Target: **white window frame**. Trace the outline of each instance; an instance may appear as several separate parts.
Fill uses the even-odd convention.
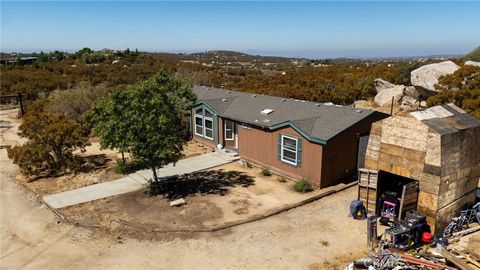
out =
[[[281,161],[292,165],[297,166],[298,160],[298,143],[299,139],[294,137],[283,135],[281,135]],[[292,150],[287,148],[284,148],[284,138],[287,138],[295,141],[295,151]],[[284,158],[284,150],[288,151],[289,152],[295,153],[295,162],[293,162],[290,160]]]
[[[204,120],[203,124],[204,128],[204,137],[208,139],[213,140],[214,132],[214,128],[213,113],[212,113],[209,111],[212,115],[212,117],[209,117],[205,116],[205,111],[206,111],[205,107],[203,111],[204,113]],[[212,125],[211,124],[212,128],[207,128],[205,123],[207,122],[205,121],[211,121]],[[211,131],[212,136],[210,137],[207,136],[206,133],[207,130]]]
[[[231,120],[227,120],[226,118],[225,122],[224,135],[226,141],[233,141],[235,137],[235,122]],[[231,130],[231,138],[227,137],[227,130]],[[227,123],[231,123],[232,124],[231,128],[227,128]]]
[[[194,131],[195,135],[211,140],[213,140],[214,134],[214,123],[213,119],[214,113],[212,113],[209,109],[208,112],[213,116],[211,117],[207,117],[205,112],[208,110],[206,108],[197,108],[195,109],[194,118]],[[207,128],[206,125],[206,121],[211,121],[212,125],[211,124],[212,128]],[[206,130],[212,131],[211,132],[212,136],[210,137],[206,135]],[[197,125],[197,118],[202,120],[201,121],[202,125]],[[202,133],[197,132],[197,127],[202,128]],[[201,109],[201,115],[196,112],[200,109]]]
[[[194,126],[194,131],[195,135],[202,137],[203,137],[204,130],[203,109],[204,108],[200,108],[202,109],[202,114],[197,114],[197,111],[198,109],[199,108],[195,109]],[[202,129],[202,133],[198,133],[197,131],[197,127],[201,127]],[[197,125],[197,121],[196,120],[197,118],[201,119],[201,125]]]

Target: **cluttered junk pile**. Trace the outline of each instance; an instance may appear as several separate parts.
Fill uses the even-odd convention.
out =
[[[480,270],[480,251],[470,250],[456,250],[451,244],[463,236],[480,231],[480,202],[464,210],[448,224],[443,232],[434,236],[431,234],[430,227],[427,223],[425,215],[415,211],[408,211],[402,219],[397,219],[392,203],[384,204],[380,216],[380,223],[389,226],[381,236],[377,236],[377,219],[376,215],[368,216],[361,201],[353,201],[350,208],[350,213],[354,219],[367,219],[367,234],[369,247],[371,251],[368,258],[364,258],[353,262],[347,266],[346,270],[366,269],[371,270],[386,270],[423,269],[432,270],[443,269]]]

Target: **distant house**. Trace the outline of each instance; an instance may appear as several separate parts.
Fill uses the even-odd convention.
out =
[[[317,103],[223,89],[200,86],[195,86],[193,90],[198,99],[191,115],[191,131],[193,139],[215,149],[218,145],[236,152],[244,159],[295,179],[307,179],[319,187],[327,187],[355,174],[358,168],[363,166],[363,159],[370,130],[372,123],[388,116],[374,111],[341,106],[330,103]]]

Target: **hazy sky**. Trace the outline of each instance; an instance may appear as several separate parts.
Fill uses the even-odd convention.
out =
[[[480,2],[394,2],[390,1],[374,2],[157,2],[103,2],[99,1],[77,2],[22,2],[1,0],[1,51],[43,51],[60,50],[75,51],[83,47],[122,49],[127,47],[144,51],[159,51],[182,52],[213,50],[217,49],[234,50],[258,54],[295,56],[319,58],[348,56],[372,57],[407,56],[442,54],[465,54],[480,44]]]

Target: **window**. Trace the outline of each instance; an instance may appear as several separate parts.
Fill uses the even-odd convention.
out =
[[[234,122],[230,120],[225,120],[225,140],[234,140]]]
[[[203,137],[203,109],[201,108],[196,110],[195,111],[195,134]]]
[[[209,139],[212,140],[213,140],[213,114],[209,112],[210,111],[204,109],[204,122],[205,130],[204,137]]]
[[[297,166],[298,142],[298,139],[296,138],[291,137],[283,135],[281,137],[281,161],[292,165]]]
[[[201,137],[204,137],[208,139],[213,140],[213,114],[209,111],[203,108],[199,108],[195,110],[195,134]]]

